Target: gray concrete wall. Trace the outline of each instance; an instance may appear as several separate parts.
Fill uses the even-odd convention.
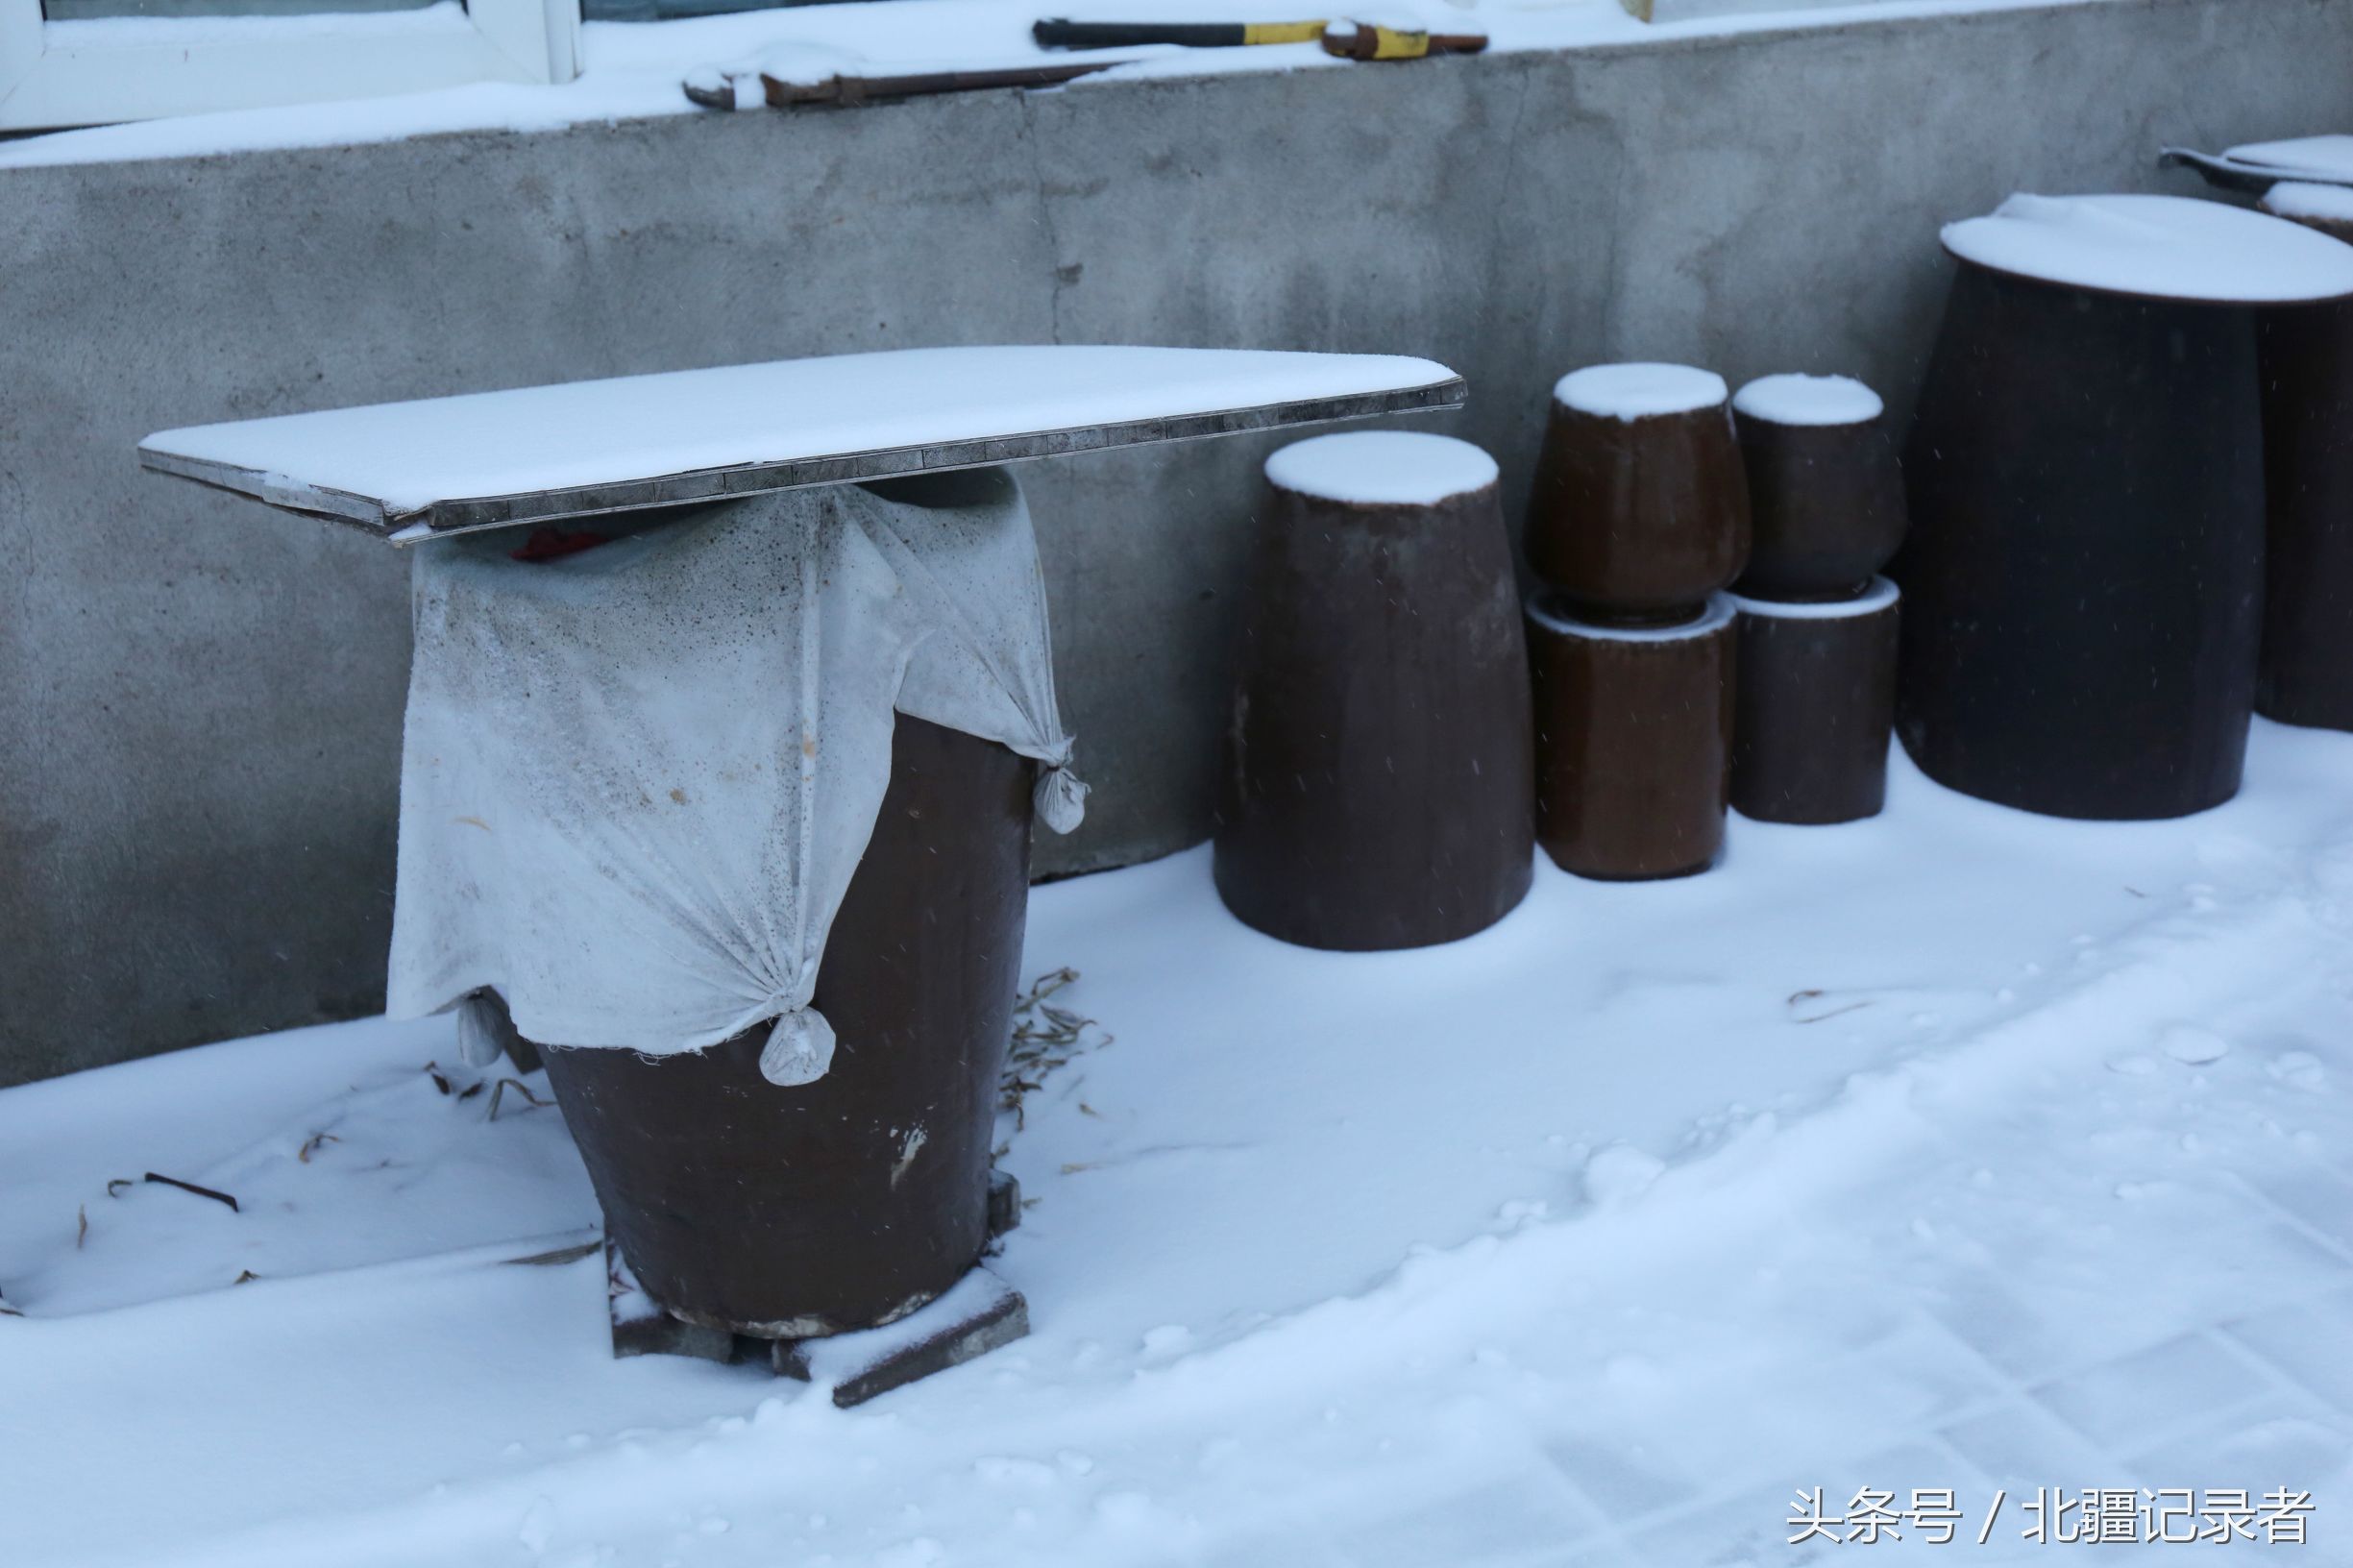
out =
[[[2353,0],[2109,0],[1579,53],[939,99],[849,111],[720,116],[198,159],[0,172],[0,1083],[378,1007],[389,924],[396,761],[406,652],[404,561],[361,537],[140,474],[134,441],[167,425],[621,373],[910,345],[1053,340],[1402,352],[1439,357],[1470,377],[1472,406],[1436,423],[1497,453],[1517,507],[1550,380],[1577,364],[1617,357],[1684,358],[1740,378],[1777,369],[1856,372],[1908,405],[1946,277],[1934,232],[2016,189],[2192,189],[2151,162],[2161,139],[2205,146],[2353,127]],[[1234,598],[1262,439],[1081,458],[1027,472],[1050,570],[1064,702],[1098,793],[1080,837],[1041,843],[1042,871],[1101,867],[1167,852],[1204,837]]]

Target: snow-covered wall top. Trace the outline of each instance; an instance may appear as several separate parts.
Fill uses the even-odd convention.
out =
[[[797,56],[854,74],[994,68],[1078,57],[1035,46],[1028,29],[1048,8],[1024,0],[850,0],[653,23],[589,22],[581,31],[582,74],[557,86],[490,82],[420,92],[192,115],[70,131],[0,143],[0,167],[189,157],[277,148],[363,144],[468,130],[550,131],[575,125],[701,112],[684,97],[682,80],[710,67]],[[1949,13],[2100,3],[2096,0],[1654,0],[1652,23],[1638,22],[1615,0],[1386,0],[1379,10],[1385,24],[1489,35],[1489,58],[1514,52],[1672,46],[1699,37],[1921,18]],[[1075,86],[1085,93],[1120,82],[1261,72],[1430,69],[1432,62],[1346,62],[1328,56],[1314,42],[1224,48],[1154,47],[1087,53],[1122,63]],[[1168,0],[1131,8],[1156,20],[1247,20],[1251,9],[1229,0]],[[148,39],[223,24],[113,19],[69,25],[90,43],[103,37],[87,30],[136,28]],[[317,27],[316,17],[238,18],[246,35]],[[1480,59],[1457,57],[1446,66],[1480,70]]]

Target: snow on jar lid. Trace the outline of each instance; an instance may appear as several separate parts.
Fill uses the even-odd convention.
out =
[[[1685,621],[1662,625],[1607,624],[1581,618],[1565,596],[1549,589],[1528,600],[1526,616],[1547,631],[1584,640],[1633,643],[1660,643],[1681,641],[1713,633],[1734,618],[1738,607],[1730,595],[1719,592],[1710,596],[1700,613]]]
[[[1630,362],[1590,366],[1563,376],[1554,386],[1553,399],[1561,406],[1590,415],[1630,421],[1641,418],[1690,412],[1723,404],[1728,393],[1722,377],[1694,367],[1667,363]]]
[[[2353,180],[2353,135],[2330,135],[2243,145],[2227,149],[2222,157],[2232,161],[2309,174],[2317,177],[2340,180]]]
[[[2038,196],[2013,194],[1994,214],[1947,225],[1941,234],[1947,250],[1964,261],[2012,276],[2120,295],[2193,303],[2243,304],[2309,302],[2353,295],[2353,247],[2308,228],[2257,212],[2204,200],[2148,195]]]
[[[1740,613],[1759,618],[1788,620],[1842,619],[1875,614],[1897,602],[1901,595],[1899,586],[1886,576],[1874,576],[1863,592],[1843,600],[1780,600],[1728,592],[1725,596]]]
[[[2353,186],[2301,183],[2285,183],[2273,185],[2259,203],[2263,210],[2282,218],[2309,224],[2331,226],[2336,231],[2353,230]]]
[[[1849,377],[1777,374],[1755,379],[1743,385],[1733,400],[1733,408],[1746,417],[1782,426],[1838,426],[1869,423],[1883,413],[1883,400],[1861,381]]]
[[[1334,433],[1302,440],[1276,451],[1263,466],[1267,479],[1281,489],[1349,504],[1432,504],[1494,484],[1500,470],[1491,455],[1470,442],[1428,432],[1382,430]]]

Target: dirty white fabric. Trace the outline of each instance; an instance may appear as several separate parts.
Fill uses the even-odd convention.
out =
[[[1030,522],[1017,485],[1002,470],[773,495],[723,506],[555,561],[515,562],[513,532],[480,533],[420,548],[414,572],[415,653],[406,717],[389,1011],[397,1017],[437,1013],[479,987],[499,990],[527,1039],[660,1054],[702,1048],[774,1018],[760,1066],[772,1082],[806,1083],[823,1074],[833,1052],[833,1030],[809,1004],[828,931],[871,831],[890,774],[894,709],[991,740],[1042,762],[1038,815],[1058,832],[1077,826],[1085,797],[1056,709],[1044,596]]]

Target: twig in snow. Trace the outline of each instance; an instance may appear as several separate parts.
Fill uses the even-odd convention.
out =
[[[1115,1039],[1094,1020],[1051,1004],[1047,999],[1079,978],[1078,972],[1066,967],[1041,975],[1014,1004],[1015,1022],[1000,1086],[1000,1108],[1015,1114],[1017,1129],[1025,1125],[1024,1098],[1042,1088],[1048,1076],[1084,1050],[1113,1043]],[[1084,1038],[1089,1029],[1096,1030],[1101,1038],[1091,1041]]]
[[[1793,1022],[1807,1024],[1823,1021],[1873,1005],[1872,1000],[1867,998],[1810,1017],[1793,1018]],[[1794,1010],[1800,1003],[1824,998],[1828,993],[1820,988],[1810,988],[1792,992],[1786,1000],[1786,1005]]]
[[[258,1276],[249,1269],[245,1269],[233,1281],[233,1285],[240,1285],[259,1280]]]
[[[481,1092],[484,1086],[482,1082],[478,1080],[457,1093],[456,1098],[461,1102],[471,1098]]]
[[[302,1145],[298,1153],[299,1163],[308,1164],[313,1153],[327,1143],[342,1141],[338,1136],[323,1132],[315,1132],[308,1137]]]
[[[165,1185],[222,1203],[235,1213],[241,1213],[237,1200],[233,1195],[151,1171],[144,1174],[143,1181],[152,1184]]]
[[[566,1264],[582,1259],[598,1251],[604,1243],[599,1238],[573,1245],[525,1257],[503,1260],[504,1264],[515,1266],[552,1266]]]
[[[78,1225],[76,1246],[77,1251],[82,1250],[89,1228],[86,1213],[86,1206],[78,1206]]]
[[[544,1108],[548,1102],[541,1100],[522,1082],[512,1077],[502,1077],[494,1087],[486,1119],[496,1121],[504,1090],[511,1088],[534,1108]]]
[[[429,1062],[424,1069],[431,1079],[439,1092],[446,1096],[453,1092],[453,1087],[450,1080],[438,1068],[436,1062]]]
[[[130,1179],[110,1179],[107,1185],[107,1192],[110,1197],[119,1197],[121,1189],[138,1185]]]

